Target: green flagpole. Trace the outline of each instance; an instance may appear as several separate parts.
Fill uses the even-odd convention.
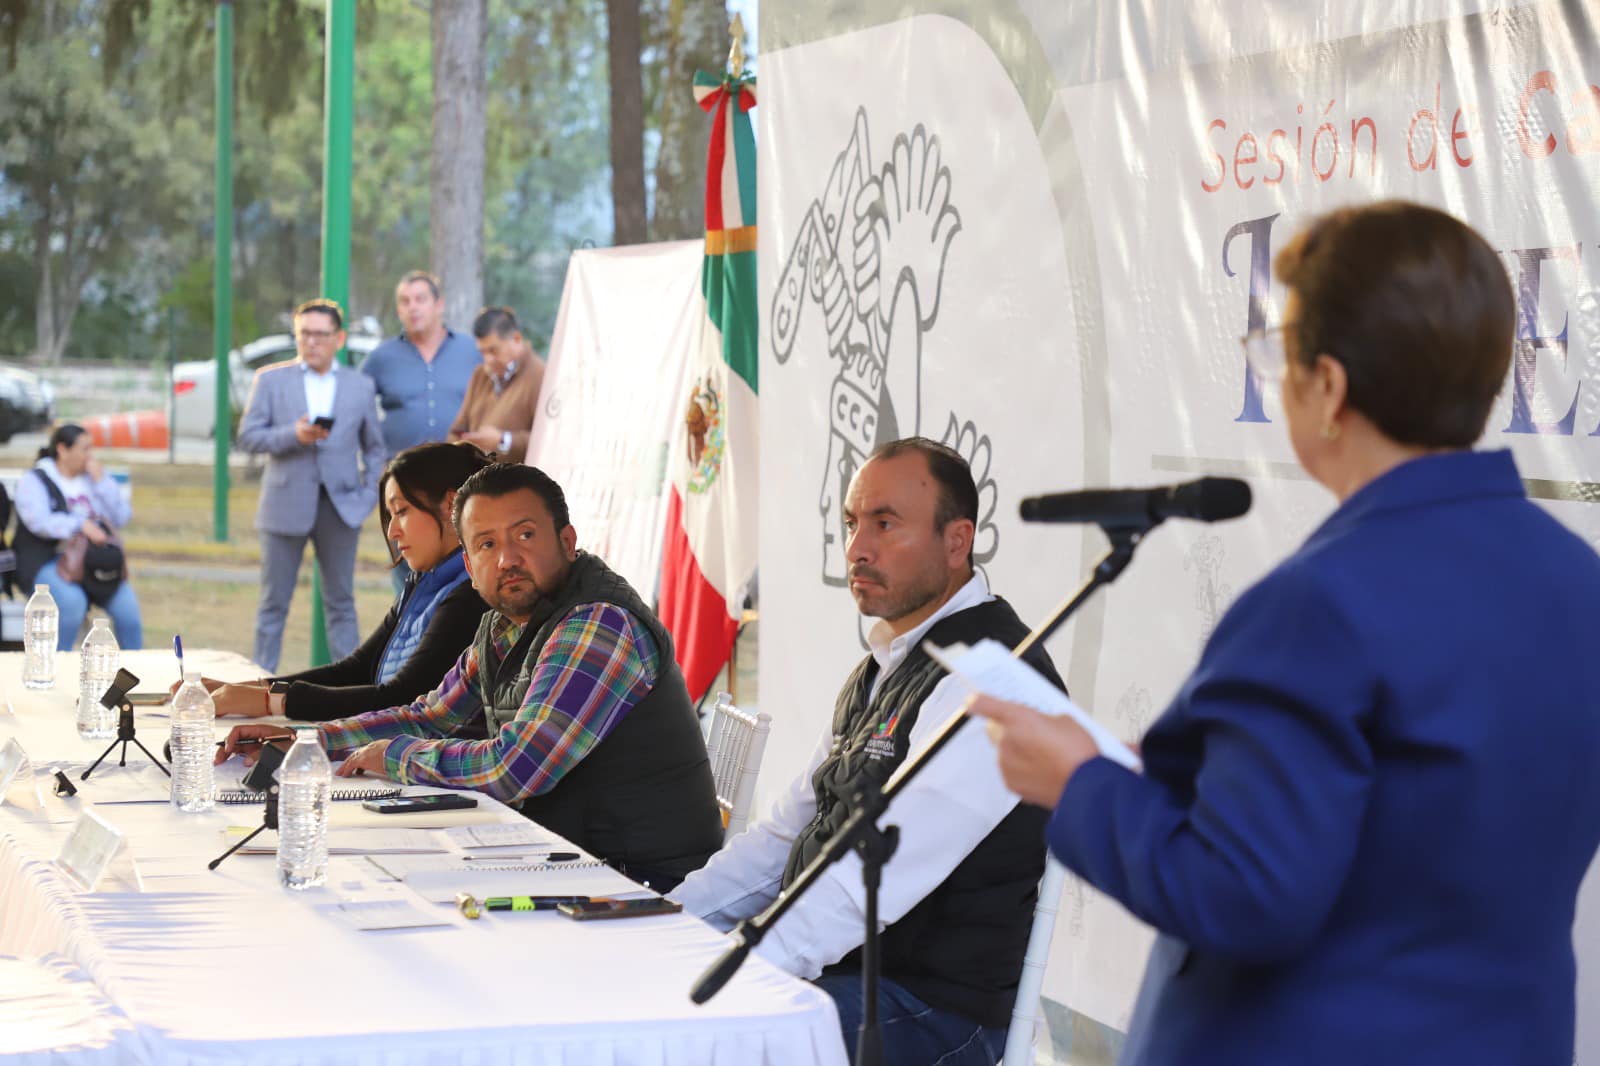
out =
[[[349,296],[355,22],[356,0],[328,0],[326,42],[324,173],[322,233],[322,296],[336,301],[349,319]],[[317,570],[313,572],[312,603],[311,665],[323,665],[330,661],[321,589],[319,557]],[[341,362],[349,363],[346,351],[337,354]]]
[[[229,357],[231,346],[231,263],[233,192],[232,167],[233,73],[233,12],[231,0],[218,0],[216,11],[215,46],[215,85],[214,306],[214,355],[215,361],[213,515],[213,541],[227,542],[229,531],[228,499],[230,486],[229,456],[231,440],[232,417]],[[176,427],[169,424],[169,433],[176,435]]]

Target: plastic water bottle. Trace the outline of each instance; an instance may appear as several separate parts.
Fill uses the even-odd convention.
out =
[[[107,618],[97,616],[80,649],[79,693],[76,720],[79,736],[88,739],[104,739],[114,737],[117,732],[118,709],[104,707],[100,699],[115,679],[120,663],[120,650]]]
[[[36,584],[35,589],[26,606],[24,614],[24,638],[25,656],[23,674],[23,685],[30,689],[48,689],[54,686],[55,674],[54,656],[58,638],[59,611],[47,584]]]
[[[324,884],[328,867],[327,826],[331,787],[331,766],[322,748],[320,733],[314,729],[300,729],[277,774],[279,785],[279,834],[277,863],[280,883],[287,889],[299,890]]]
[[[183,682],[174,698],[171,715],[171,803],[181,811],[194,812],[209,810],[214,806],[214,702],[204,686],[199,671],[184,672]]]

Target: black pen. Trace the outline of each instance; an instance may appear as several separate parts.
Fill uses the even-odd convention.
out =
[[[253,737],[241,738],[236,742],[236,746],[257,745],[293,740],[293,734],[283,734],[266,737]],[[226,746],[227,740],[216,742],[215,746],[220,748]]]

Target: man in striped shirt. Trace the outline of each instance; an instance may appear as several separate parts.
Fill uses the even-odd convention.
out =
[[[453,515],[473,585],[490,606],[474,640],[436,688],[409,703],[319,725],[330,758],[344,758],[338,774],[378,773],[400,782],[481,791],[494,796],[627,873],[664,891],[702,864],[721,844],[721,821],[699,724],[663,626],[630,586],[595,556],[579,551],[561,487],[536,467],[497,463],[472,475],[457,493]],[[282,731],[271,726],[239,726],[231,732],[219,759],[234,753],[241,739]],[[462,726],[481,720],[486,726],[486,740],[455,739]]]

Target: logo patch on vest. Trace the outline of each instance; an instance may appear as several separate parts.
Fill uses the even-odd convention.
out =
[[[900,716],[900,711],[897,709],[878,724],[873,733],[863,746],[863,752],[867,757],[875,759],[891,759],[895,757],[895,748],[894,735]]]

